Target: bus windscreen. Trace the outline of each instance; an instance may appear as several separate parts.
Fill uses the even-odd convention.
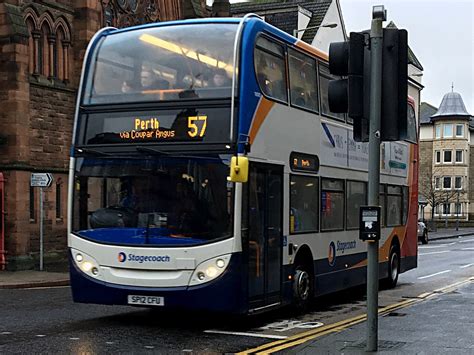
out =
[[[167,26],[126,31],[105,36],[98,45],[92,59],[86,79],[85,90],[82,105],[161,101],[206,98],[227,98],[231,96],[231,80],[233,73],[233,48],[237,25],[233,24],[190,24],[185,26]]]

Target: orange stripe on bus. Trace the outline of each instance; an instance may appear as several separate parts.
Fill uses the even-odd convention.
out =
[[[254,142],[256,136],[260,128],[274,104],[275,103],[271,101],[262,96],[258,104],[254,117],[252,121],[251,127],[249,135],[250,139],[250,145]]]
[[[303,41],[299,40],[296,43],[296,47],[304,50],[311,53],[316,56],[327,61],[329,60],[328,54],[310,45]]]

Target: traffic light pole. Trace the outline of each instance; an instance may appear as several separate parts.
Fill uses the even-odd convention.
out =
[[[369,206],[379,206],[380,157],[381,117],[382,81],[382,61],[383,39],[383,30],[382,23],[386,18],[386,13],[383,6],[374,6],[370,35],[370,51],[371,55],[370,84],[369,145],[368,199]],[[378,275],[379,243],[377,240],[367,242],[368,254],[367,277],[367,351],[377,351],[378,343],[378,289],[379,279]]]

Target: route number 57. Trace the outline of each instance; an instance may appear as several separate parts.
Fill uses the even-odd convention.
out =
[[[206,131],[207,125],[207,116],[190,116],[192,117],[188,117],[188,135],[192,138],[197,137],[195,136],[203,137]]]

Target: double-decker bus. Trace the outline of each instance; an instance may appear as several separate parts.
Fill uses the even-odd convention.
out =
[[[358,237],[359,206],[367,204],[368,145],[353,140],[352,121],[346,115],[331,113],[328,108],[328,83],[332,78],[328,70],[327,55],[252,15],[243,18],[189,20],[154,24],[122,29],[104,28],[93,37],[86,52],[77,103],[70,163],[68,230],[72,294],[75,302],[141,306],[240,313],[256,313],[289,304],[304,308],[312,298],[366,282],[367,248]],[[382,208],[382,237],[380,243],[380,278],[394,287],[399,274],[417,266],[417,145],[406,142],[386,142],[381,148],[380,204]],[[408,107],[410,141],[417,142],[416,121],[412,102]]]

